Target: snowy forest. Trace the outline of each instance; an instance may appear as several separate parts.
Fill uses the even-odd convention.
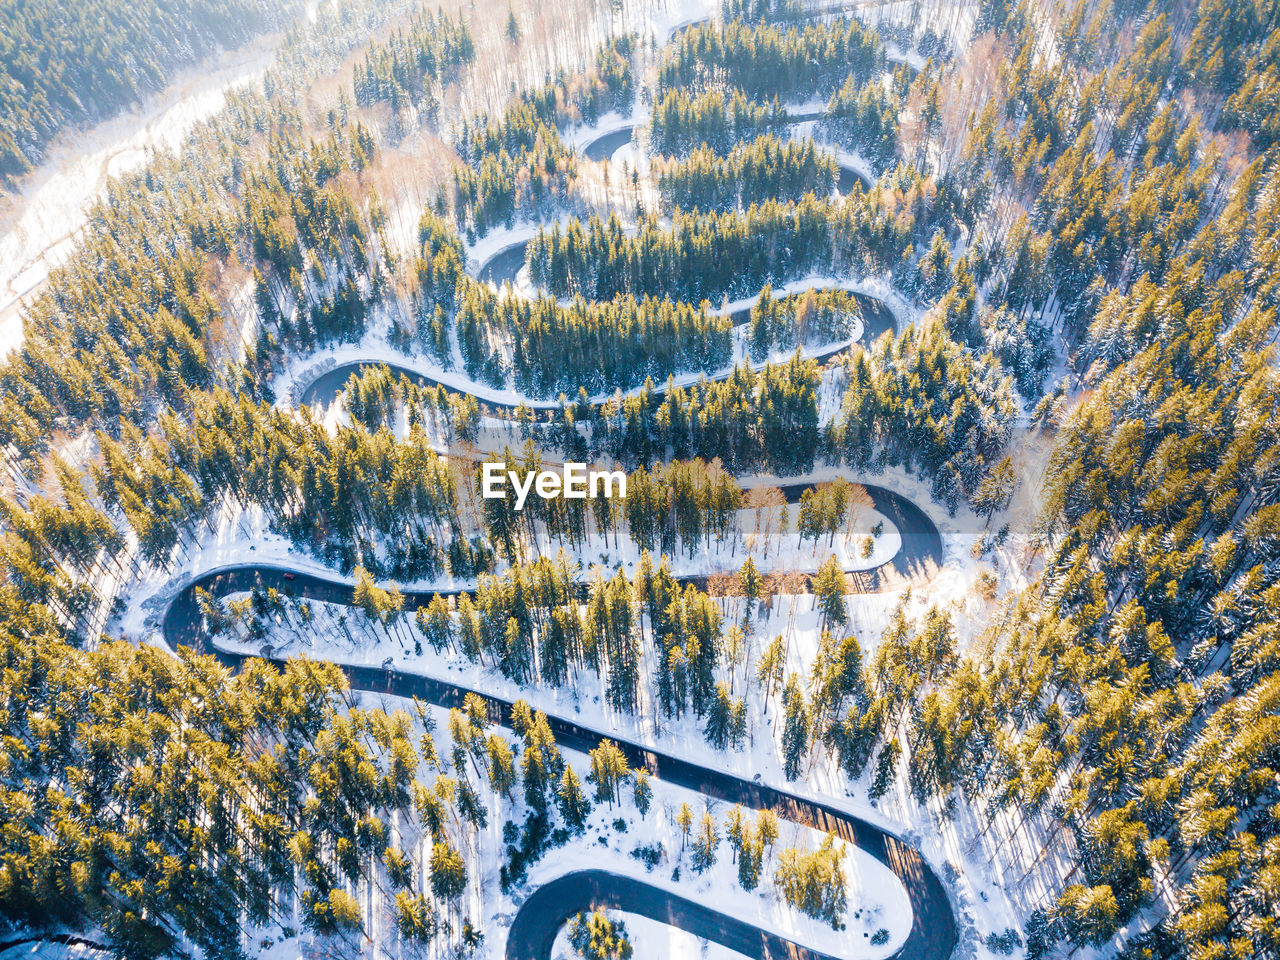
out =
[[[0,958],[621,960],[635,958],[1280,960],[1280,7],[1257,0],[979,0],[832,3],[827,0],[432,0],[107,0],[71,5],[0,0],[0,260],[0,531]],[[618,477],[619,496],[547,496],[541,480],[578,462]],[[533,496],[489,496],[484,478],[493,464]]]

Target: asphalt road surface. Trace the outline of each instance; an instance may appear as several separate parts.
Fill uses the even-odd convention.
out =
[[[597,161],[607,160],[621,147],[631,142],[634,126],[627,126],[605,134],[593,140],[581,149],[581,152],[586,159]]]
[[[634,131],[634,124],[603,134],[579,149],[585,159],[596,161],[608,160],[621,147],[631,142]],[[849,194],[855,184],[860,184],[864,192],[870,192],[871,182],[851,167],[837,162],[837,179],[836,188],[842,194]],[[819,111],[790,115],[785,118],[785,125],[790,125],[823,119],[826,115],[825,111]],[[491,279],[481,275],[482,280]]]
[[[367,369],[386,365],[396,378],[402,374],[421,386],[444,386],[449,392],[462,393],[456,388],[443,384],[427,375],[400,364],[378,360],[358,360],[340,364],[320,374],[303,388],[298,397],[299,404],[310,406],[329,406],[346,386],[349,380]],[[851,292],[851,296],[859,303],[864,331],[859,341],[870,345],[884,333],[897,331],[894,315],[884,302],[869,295]],[[482,411],[498,416],[513,416],[518,405],[480,400]],[[735,326],[748,322],[750,312],[749,308],[729,314]],[[847,347],[834,347],[812,355],[813,359],[823,360],[844,351]],[[485,272],[494,261],[490,260],[481,270],[480,277],[485,280]],[[523,243],[509,249],[523,251]],[[655,386],[660,393],[666,384],[659,384]],[[496,257],[506,255],[505,251]]]
[[[781,818],[833,832],[856,845],[890,869],[903,883],[913,911],[912,928],[896,960],[947,960],[958,940],[954,916],[941,881],[917,850],[890,832],[834,807],[684,760],[557,717],[548,717],[551,728],[562,747],[587,752],[607,737],[619,745],[632,767],[643,767],[658,779],[749,808],[774,810]],[[787,957],[797,960],[834,960],[822,954],[638,879],[596,870],[571,872],[533,891],[519,908],[508,934],[507,960],[548,960],[557,930],[574,914],[598,904],[615,907],[669,923],[759,960]],[[203,629],[195,592],[199,587],[218,597],[259,586],[272,587],[309,599],[350,605],[353,591],[350,583],[267,565],[245,565],[211,572],[190,583],[173,598],[163,617],[163,636],[173,648],[184,645],[212,655],[235,670],[246,657],[216,648]],[[909,501],[880,487],[868,486],[877,509],[891,517],[903,535],[903,548],[893,560],[870,574],[866,587],[888,590],[896,578],[917,577],[942,561],[941,538],[926,514]],[[483,698],[492,721],[510,728],[512,703],[487,693],[433,677],[373,667],[341,667],[353,689],[417,699],[444,707],[460,707],[469,692]],[[425,604],[435,592],[406,592],[406,609]],[[804,485],[783,488],[789,497],[798,497]]]
[[[481,266],[477,273],[478,280],[500,287],[505,283],[514,283],[519,271],[524,265],[528,239],[504,248],[494,255]]]

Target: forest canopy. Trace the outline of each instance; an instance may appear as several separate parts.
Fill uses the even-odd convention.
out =
[[[292,0],[77,0],[5,0],[0,3],[0,184],[42,162],[46,146],[64,127],[106,120],[161,89],[179,68],[238,45],[283,20],[288,13],[301,5]]]

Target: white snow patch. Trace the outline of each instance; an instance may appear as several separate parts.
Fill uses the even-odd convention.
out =
[[[665,957],[671,960],[743,960],[745,955],[676,927],[626,911],[608,910],[607,914],[616,921],[621,921],[625,927],[636,958]],[[577,960],[577,955],[569,945],[566,929],[562,928],[556,938],[551,954],[552,960]]]
[[[43,940],[15,945],[0,952],[0,960],[96,960],[108,956],[105,952],[83,944],[65,944]]]

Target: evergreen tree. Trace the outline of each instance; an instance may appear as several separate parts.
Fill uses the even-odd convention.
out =
[[[807,756],[810,742],[811,724],[810,710],[797,675],[791,674],[787,679],[783,697],[784,723],[782,735],[782,748],[784,759],[784,773],[789,782],[799,778],[801,767]]]
[[[583,791],[579,780],[571,766],[566,765],[561,778],[557,794],[557,806],[566,825],[576,832],[581,833],[590,810],[590,802]]]
[[[589,915],[578,913],[568,923],[568,939],[576,954],[588,960],[629,960],[633,952],[624,923],[611,921],[602,910],[596,909]]]
[[[848,615],[845,603],[846,585],[844,573],[836,557],[832,554],[822,565],[813,581],[813,590],[817,604],[822,612],[822,624],[824,630],[834,626],[845,626],[848,622]]]
[[[886,794],[895,780],[897,764],[901,753],[901,749],[898,739],[894,738],[888,741],[881,749],[877,757],[874,779],[868,794],[869,799],[874,803]]]
[[[682,802],[676,818],[676,823],[681,835],[681,853],[682,855],[686,845],[693,825],[693,817],[692,810],[688,803]]]
[[[588,779],[596,785],[596,802],[605,801],[611,806],[620,800],[619,792],[622,783],[629,775],[630,769],[625,756],[614,742],[606,739],[590,751],[591,769]]]
[[[701,874],[714,865],[716,858],[716,851],[720,841],[720,837],[716,821],[709,811],[705,811],[701,820],[692,855],[691,864],[696,873]]]
[[[649,774],[643,769],[637,768],[632,771],[633,783],[633,800],[637,810],[642,817],[646,817],[652,801],[652,788],[649,783]]]

